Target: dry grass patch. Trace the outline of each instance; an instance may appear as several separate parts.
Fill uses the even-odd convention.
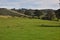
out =
[[[8,16],[10,15],[6,16],[0,15],[0,18],[11,18],[13,16]]]

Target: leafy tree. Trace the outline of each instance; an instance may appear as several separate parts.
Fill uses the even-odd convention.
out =
[[[48,20],[52,20],[56,19],[56,15],[54,11],[52,10],[48,10],[46,14],[43,18],[43,19]]]
[[[40,19],[40,17],[42,14],[43,13],[39,10],[35,10],[34,15],[35,16],[39,17],[37,18]]]
[[[60,9],[59,9],[55,11],[56,13],[57,21],[59,21],[60,17]]]

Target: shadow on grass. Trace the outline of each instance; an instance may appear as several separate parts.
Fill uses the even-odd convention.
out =
[[[60,27],[60,25],[50,25],[46,24],[37,25],[40,27]]]

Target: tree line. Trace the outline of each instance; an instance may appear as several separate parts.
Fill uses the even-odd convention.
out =
[[[41,9],[43,10],[34,9],[36,10],[30,9],[21,8],[23,9],[18,9],[12,8],[14,9],[10,9],[16,11],[20,13],[22,13],[26,15],[31,16],[31,18],[35,18],[47,20],[55,20],[59,21],[60,17],[60,9],[56,10],[50,9]]]
[[[18,9],[13,8],[9,10],[14,11],[15,11],[21,14],[27,15],[31,17],[28,18],[34,18],[46,20],[54,20],[59,21],[60,17],[60,9],[55,10],[51,9],[44,9],[40,10],[36,9],[26,9],[24,8]],[[4,8],[0,8],[0,15],[9,15],[14,17],[15,16],[20,17],[22,16],[18,14],[14,12],[14,13],[9,11]]]

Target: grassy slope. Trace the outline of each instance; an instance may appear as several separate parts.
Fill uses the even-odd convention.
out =
[[[44,24],[54,25],[55,26],[60,24],[59,22],[51,21],[46,21],[48,20],[43,21],[45,20],[34,19],[30,19],[24,18],[25,19],[21,18],[6,18],[8,19],[4,18],[0,18],[0,40],[60,40],[60,27],[42,27],[39,25]]]

